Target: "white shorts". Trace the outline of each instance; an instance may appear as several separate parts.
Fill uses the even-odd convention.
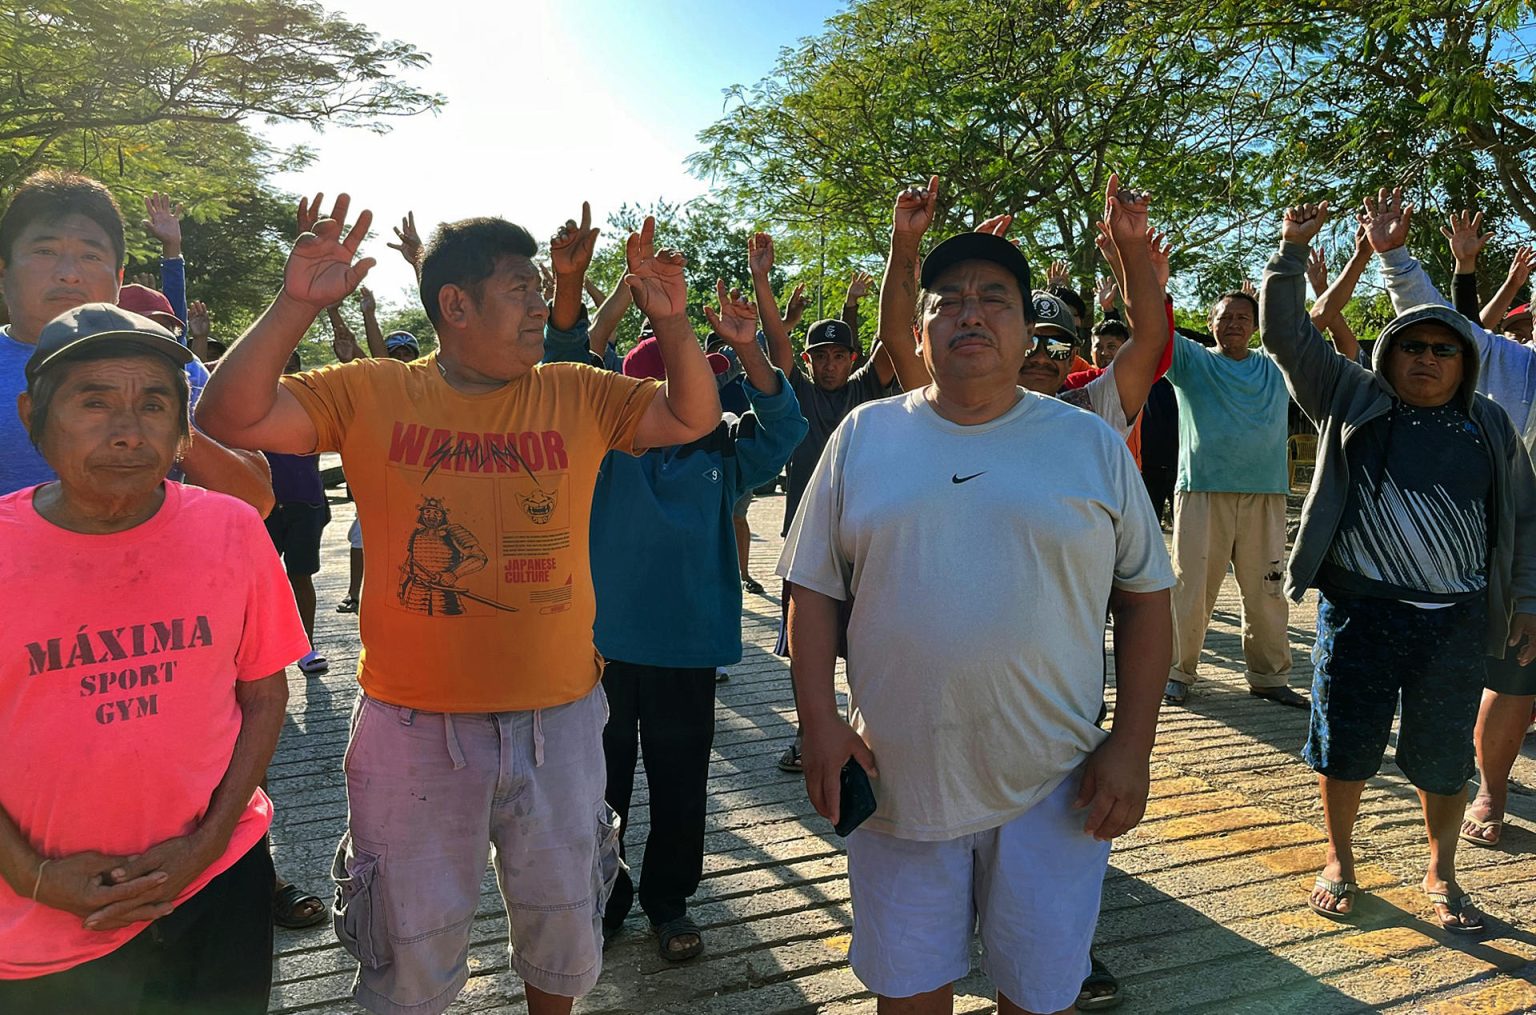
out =
[[[971,934],[978,922],[983,947],[982,970],[1007,999],[1029,1011],[1052,1012],[1072,1007],[1090,970],[1089,952],[1097,921],[1110,846],[1083,833],[1087,813],[1071,807],[1080,778],[1074,773],[1030,810],[1000,827],[950,840],[927,842],[902,839],[861,828],[848,838],[848,865],[854,922],[850,956],[853,971],[869,990],[886,997],[908,997],[940,988],[969,974]]]
[[[348,537],[349,544],[352,549],[360,550],[363,548],[362,539],[362,532],[359,520],[355,518],[348,531]]]

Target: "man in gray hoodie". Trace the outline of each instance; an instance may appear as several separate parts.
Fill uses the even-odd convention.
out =
[[[1465,318],[1441,304],[1402,311],[1380,334],[1371,372],[1335,353],[1313,326],[1304,303],[1308,246],[1327,218],[1327,202],[1287,210],[1279,249],[1265,271],[1261,300],[1261,332],[1297,403],[1320,428],[1317,466],[1288,565],[1286,592],[1296,601],[1313,587],[1319,592],[1311,725],[1303,757],[1318,772],[1328,839],[1328,859],[1307,904],[1332,920],[1352,918],[1356,894],[1352,834],[1364,781],[1379,769],[1400,697],[1403,705],[1395,761],[1419,792],[1429,835],[1429,861],[1423,887],[1444,930],[1480,933],[1483,917],[1455,880],[1454,858],[1467,780],[1474,770],[1472,735],[1484,678],[1484,655],[1500,658],[1514,645],[1523,664],[1536,658],[1536,472],[1506,412],[1477,392],[1479,353]]]

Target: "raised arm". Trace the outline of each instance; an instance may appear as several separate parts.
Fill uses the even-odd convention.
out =
[[[407,215],[401,219],[401,225],[393,229],[398,242],[386,244],[392,249],[397,250],[410,266],[419,281],[424,250],[424,246],[415,224],[413,211],[408,211]],[[317,196],[316,204],[320,203]]]
[[[341,316],[339,305],[334,305],[326,308],[326,313],[333,337],[332,346],[337,356],[338,362],[348,362],[360,358],[363,354],[353,331]]]
[[[166,194],[154,193],[145,199],[146,218],[142,224],[161,244],[160,287],[178,318],[185,322],[189,315],[187,296],[185,266],[183,258],[181,220],[183,209],[179,203],[173,203]]]
[[[1099,227],[1110,239],[1124,296],[1126,318],[1131,335],[1114,359],[1113,372],[1126,420],[1134,420],[1145,404],[1146,398],[1158,375],[1158,367],[1171,340],[1166,297],[1168,242],[1148,226],[1149,195],[1121,189],[1118,174],[1111,174],[1106,194],[1104,222]]]
[[[372,257],[353,260],[372,220],[371,212],[363,211],[349,232],[342,234],[349,198],[340,194],[329,217],[315,222],[313,230],[300,236],[285,266],[283,289],[261,317],[234,343],[210,378],[196,409],[197,425],[214,438],[234,447],[301,454],[313,453],[319,437],[313,423],[296,399],[277,383],[288,360],[319,313],[352,293],[375,262]]]
[[[768,341],[769,357],[773,365],[788,375],[795,367],[795,356],[787,322],[780,317],[770,278],[775,256],[773,241],[770,235],[760,231],[748,239],[748,263],[756,301],[764,334]]]
[[[359,302],[369,355],[375,358],[382,358],[388,355],[385,339],[378,321],[376,302],[372,291],[365,286],[359,288]]]
[[[581,317],[583,285],[600,230],[591,225],[591,210],[588,202],[583,202],[580,224],[568,219],[549,242],[549,255],[550,265],[555,277],[555,292],[549,318],[550,327],[562,331],[570,331]]]
[[[200,363],[207,361],[209,339],[211,334],[211,319],[205,304],[201,301],[193,301],[188,306],[187,319],[187,343],[189,348]]]
[[[921,241],[935,218],[939,178],[933,175],[926,187],[909,187],[898,195],[893,210],[891,241],[887,263],[879,294],[878,344],[883,348],[903,389],[909,391],[921,389],[931,382],[931,376],[918,353],[914,325],[917,308]],[[883,383],[889,383],[889,378],[882,376]]]
[[[1498,332],[1505,317],[1521,289],[1530,277],[1536,258],[1531,247],[1523,246],[1517,249],[1504,283],[1481,311],[1480,320],[1483,327],[1489,331]]]
[[[629,269],[622,282],[630,287],[637,306],[651,320],[667,376],[661,394],[652,400],[636,431],[635,448],[663,447],[688,443],[710,432],[722,419],[716,380],[687,318],[688,291],[684,275],[685,258],[675,250],[654,248],[655,218],[648,216],[640,232],[627,238],[626,253]]]
[[[856,343],[859,343],[861,319],[860,310],[860,301],[870,293],[873,285],[873,277],[867,272],[857,269],[851,277],[842,311],[841,318],[849,327]]]
[[[618,325],[633,303],[633,296],[628,286],[620,284],[614,290],[599,306],[589,328],[589,346],[592,353],[600,357],[604,356]]]

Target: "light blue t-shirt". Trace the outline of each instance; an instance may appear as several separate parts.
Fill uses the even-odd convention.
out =
[[[8,328],[0,329],[0,466],[0,495],[54,480],[55,474],[32,444],[17,410],[17,397],[26,390],[25,365],[36,347],[11,338]],[[208,370],[194,359],[186,368],[190,386],[190,405],[195,405],[208,379]],[[180,469],[174,469],[169,478],[180,480]]]
[[[1236,360],[1175,333],[1172,362],[1167,376],[1178,395],[1179,435],[1177,489],[1182,491],[1284,494],[1290,490],[1286,456],[1289,398],[1281,370],[1263,350],[1252,350],[1244,360]]]

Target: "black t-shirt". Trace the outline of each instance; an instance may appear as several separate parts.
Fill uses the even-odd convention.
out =
[[[797,363],[789,374],[790,382],[808,426],[808,433],[787,462],[787,496],[782,535],[786,534],[813,471],[831,434],[847,415],[860,404],[896,393],[896,384],[882,385],[872,359],[852,372],[845,386],[835,391],[825,391],[808,378]]]
[[[1429,603],[1454,603],[1480,595],[1487,585],[1488,506],[1493,474],[1487,444],[1476,425],[1456,403],[1432,408],[1414,407],[1398,402],[1388,414],[1368,422],[1343,447],[1349,463],[1349,495],[1343,515],[1318,578],[1324,592]]]

